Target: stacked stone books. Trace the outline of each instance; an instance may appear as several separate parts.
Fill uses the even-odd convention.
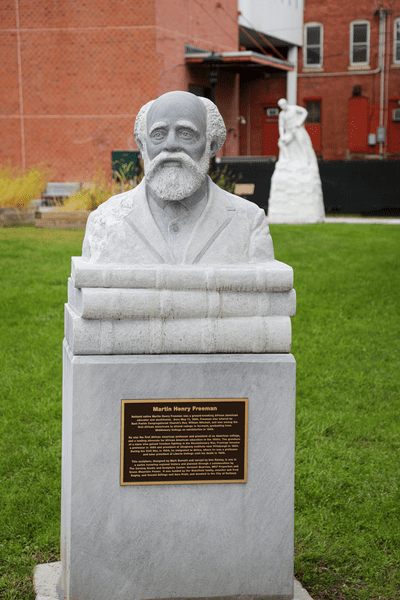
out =
[[[68,303],[65,308],[65,336],[74,355],[114,354],[249,353],[289,353],[291,344],[291,316],[295,315],[296,297],[293,288],[293,269],[276,260],[260,264],[198,266],[173,265],[153,266],[98,265],[89,263],[78,256],[72,259],[72,271],[68,289]]]

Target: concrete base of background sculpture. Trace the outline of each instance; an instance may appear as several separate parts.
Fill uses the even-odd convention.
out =
[[[294,482],[295,360],[291,354],[100,356],[74,356],[64,341],[62,532],[63,569],[61,587],[67,599],[94,600],[135,600],[147,598],[185,598],[242,595],[284,600],[293,599],[293,504]],[[247,483],[222,483],[171,485],[120,485],[121,399],[147,399],[224,398],[248,398],[248,452]]]
[[[309,165],[300,162],[278,159],[271,181],[271,188],[268,209],[268,221],[273,224],[305,224],[323,222],[325,214],[321,184],[317,161],[315,159],[315,164]]]

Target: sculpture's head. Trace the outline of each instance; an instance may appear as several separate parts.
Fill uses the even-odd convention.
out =
[[[288,105],[288,101],[285,99],[283,98],[279,100],[277,104],[283,110],[285,110],[286,109]]]
[[[176,91],[165,94],[143,106],[135,121],[135,139],[143,157],[146,181],[152,191],[160,198],[167,200],[181,200],[190,196],[201,187],[208,171],[210,158],[217,153],[225,141],[226,131],[223,120],[215,104],[205,98],[201,98],[187,92]]]

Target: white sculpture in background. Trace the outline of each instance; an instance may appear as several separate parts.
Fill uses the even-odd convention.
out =
[[[281,109],[279,116],[279,134],[280,136],[278,144],[280,151],[280,159],[287,160],[305,162],[309,164],[316,161],[316,157],[311,142],[310,138],[304,126],[304,123],[308,114],[305,108],[295,105],[289,105],[286,99],[282,99],[278,101],[278,105]]]
[[[277,104],[281,109],[279,116],[279,157],[271,181],[271,188],[268,209],[268,219],[270,223],[313,223],[323,221],[325,215],[320,177],[316,156],[309,136],[304,126],[308,113],[304,108],[296,105],[289,105],[286,99],[280,99]]]

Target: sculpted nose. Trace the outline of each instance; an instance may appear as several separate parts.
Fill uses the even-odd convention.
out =
[[[182,145],[181,147],[180,141],[176,133],[172,128],[168,133],[167,140],[166,138],[165,145],[165,149],[171,152],[177,152],[182,150]]]

